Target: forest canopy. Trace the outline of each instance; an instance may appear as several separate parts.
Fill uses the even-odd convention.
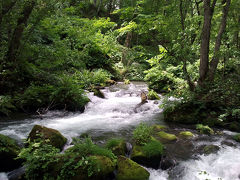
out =
[[[43,113],[48,110],[59,109],[74,111],[83,111],[85,104],[89,101],[84,90],[92,90],[97,86],[106,86],[110,79],[116,80],[135,80],[146,81],[151,89],[157,92],[183,98],[180,104],[172,106],[166,110],[170,114],[177,110],[194,105],[197,113],[205,112],[204,118],[230,119],[237,123],[240,116],[240,95],[239,91],[240,69],[240,36],[240,17],[239,13],[240,1],[236,0],[119,0],[51,0],[47,1],[39,0],[2,0],[0,6],[0,115],[9,115],[13,112],[19,112],[32,113],[39,112]]]

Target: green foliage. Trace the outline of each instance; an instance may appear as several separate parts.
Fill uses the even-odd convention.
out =
[[[158,141],[151,141],[149,142],[143,146],[143,151],[146,156],[149,157],[161,156],[162,155],[164,150],[164,146]]]
[[[141,123],[133,132],[133,139],[135,140],[136,144],[140,145],[144,145],[148,142],[149,142],[151,138],[152,128],[147,125],[143,123]]]
[[[149,100],[159,100],[160,98],[158,94],[153,90],[150,90],[147,95]]]
[[[124,84],[128,85],[129,83],[130,85],[130,80],[128,79],[124,79]]]
[[[13,105],[13,101],[11,97],[9,96],[0,96],[0,116],[1,114],[6,115],[10,115],[8,114],[12,112],[11,111],[15,110],[17,108]]]
[[[110,149],[119,145],[123,140],[124,139],[118,138],[113,138],[115,139],[110,139],[106,144],[106,148],[109,149]]]
[[[74,147],[71,148],[67,150],[67,152],[72,153],[77,153],[79,157],[80,156],[84,156],[95,155],[105,156],[115,161],[116,157],[110,150],[103,148],[100,147],[94,144],[90,138],[87,138],[83,140],[78,139],[74,139]]]
[[[49,175],[49,170],[50,166],[56,165],[57,162],[58,164],[59,158],[58,159],[57,156],[59,152],[59,149],[47,144],[42,141],[40,141],[36,142],[30,143],[28,147],[22,149],[20,153],[19,154],[19,158],[23,159],[26,166],[26,178],[29,179],[35,180],[36,179],[42,179],[46,180],[49,179],[53,179],[53,178],[50,173]]]

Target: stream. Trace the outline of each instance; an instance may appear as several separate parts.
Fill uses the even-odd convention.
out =
[[[126,86],[122,82],[101,90],[106,95],[104,99],[99,98],[90,93],[87,94],[91,101],[87,105],[84,113],[72,113],[60,111],[51,111],[39,118],[38,116],[18,116],[11,118],[0,119],[0,133],[16,139],[19,143],[22,139],[26,139],[33,126],[37,124],[59,130],[64,136],[68,138],[68,146],[71,142],[71,138],[81,136],[81,134],[86,133],[92,137],[93,141],[99,144],[103,144],[109,139],[119,137],[125,138],[129,143],[131,140],[132,132],[139,123],[144,122],[150,125],[159,124],[167,126],[172,133],[176,134],[184,130],[189,130],[196,135],[190,140],[177,140],[177,142],[165,144],[170,155],[177,163],[175,167],[164,171],[160,169],[156,170],[147,168],[150,173],[150,180],[204,180],[208,179],[213,180],[240,180],[240,144],[232,140],[231,136],[236,133],[228,131],[223,131],[217,135],[209,136],[199,134],[194,127],[170,124],[166,124],[163,120],[162,110],[158,106],[163,102],[160,100],[151,100],[136,109],[136,107],[141,101],[140,95],[142,91],[147,92],[147,85],[142,82],[134,82]],[[218,152],[207,155],[201,154],[201,148],[205,145],[216,145],[220,147]],[[7,180],[7,172],[0,173],[0,180]],[[169,100],[175,100],[173,98]]]

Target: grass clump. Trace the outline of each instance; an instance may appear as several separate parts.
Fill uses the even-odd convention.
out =
[[[147,93],[149,94],[147,95],[149,100],[160,100],[160,98],[158,94],[153,90],[151,90]]]
[[[133,132],[133,139],[135,140],[136,144],[140,145],[144,145],[151,140],[151,138],[152,128],[147,125],[143,123],[141,123]]]
[[[123,140],[124,139],[118,138],[115,138],[111,139],[107,142],[106,147],[108,149],[110,149],[119,145]]]
[[[149,157],[161,156],[163,154],[164,148],[163,144],[158,141],[150,141],[150,142],[144,145],[143,147],[143,151],[146,156]]]

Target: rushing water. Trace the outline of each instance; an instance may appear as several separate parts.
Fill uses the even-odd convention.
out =
[[[141,122],[145,122],[149,124],[165,124],[162,117],[162,111],[159,107],[161,100],[157,101],[149,101],[141,106],[136,108],[141,101],[140,95],[142,91],[147,92],[147,84],[140,82],[135,82],[127,86],[122,83],[100,90],[105,94],[105,99],[99,98],[90,93],[88,95],[91,101],[87,106],[84,113],[68,113],[60,111],[49,112],[41,118],[36,116],[13,119],[5,119],[0,122],[0,134],[4,134],[19,140],[26,138],[34,125],[39,124],[47,127],[56,129],[69,139],[80,136],[83,132],[91,135],[94,141],[101,143],[112,137],[122,137],[128,139],[131,137],[133,129]],[[231,132],[224,132],[223,135],[210,137],[199,135],[195,131],[196,135],[193,140],[184,142],[178,141],[172,144],[167,145],[176,160],[178,162],[176,166],[170,170],[156,170],[148,168],[148,171],[151,173],[150,180],[163,180],[167,179],[182,180],[206,180],[204,179],[218,180],[222,179],[227,180],[235,180],[239,179],[240,169],[240,145],[230,139]],[[199,146],[212,144],[219,145],[220,149],[217,154],[201,155],[198,150]],[[173,132],[178,132],[182,130],[186,130],[186,127],[181,127],[172,126]],[[0,180],[8,179],[5,173],[0,173]]]

